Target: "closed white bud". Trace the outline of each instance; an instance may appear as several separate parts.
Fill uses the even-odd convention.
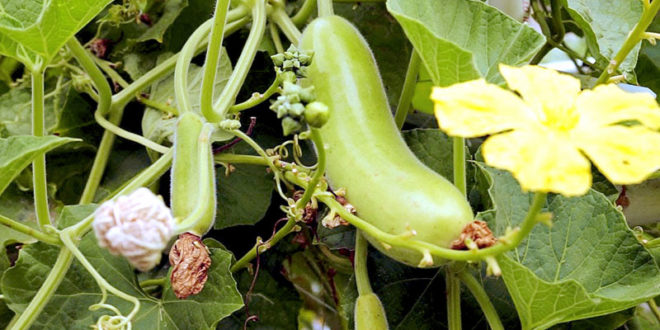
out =
[[[148,188],[140,188],[128,195],[119,197],[115,200],[103,203],[96,211],[93,226],[99,245],[106,248],[114,255],[123,255],[136,268],[141,271],[150,270],[160,262],[162,252],[166,247],[173,234],[175,224],[169,208],[164,203],[162,199],[155,195]]]

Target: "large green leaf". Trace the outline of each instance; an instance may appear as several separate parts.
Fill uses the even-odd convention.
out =
[[[253,225],[264,217],[270,205],[274,186],[274,182],[271,175],[266,171],[266,167],[255,165],[235,165],[235,169],[227,175],[224,167],[216,167],[217,207],[215,230],[238,225]]]
[[[602,194],[592,190],[584,196],[572,198],[556,196],[550,199],[547,210],[553,213],[553,227],[537,225],[527,239],[515,249],[498,258],[505,282],[516,306],[523,328],[545,328],[558,323],[602,315],[626,309],[660,294],[660,270],[649,252],[639,243],[627,225],[621,212]],[[481,213],[498,235],[502,235],[507,227],[519,225],[526,213],[531,195],[523,193],[515,180],[509,173],[490,168],[478,163],[481,174],[492,184],[489,193],[492,199],[494,210]]]
[[[2,0],[0,4],[0,53],[19,59],[29,66],[34,65],[39,57],[47,63],[52,59],[66,42],[104,8],[112,0],[26,0],[20,1]]]
[[[93,233],[89,233],[81,240],[80,249],[97,271],[119,290],[139,298],[140,302],[140,309],[133,321],[133,329],[164,329],[168,328],[185,329],[192,325],[199,329],[212,329],[222,319],[243,306],[241,297],[229,269],[232,255],[221,248],[210,248],[212,261],[208,280],[202,292],[185,300],[178,300],[167,283],[161,299],[149,296],[140,289],[134,271],[122,257],[116,257],[98,246]],[[107,310],[91,311],[87,308],[101,299],[100,290],[93,279],[78,262],[74,262],[56,293],[35,322],[34,329],[87,329]],[[1,286],[11,309],[17,312],[23,311],[45,279],[58,253],[58,248],[39,243],[23,247],[15,266],[6,272],[2,278]],[[85,206],[65,207],[59,222],[70,224],[91,212],[93,207]],[[126,316],[133,305],[110,294],[108,302],[119,308]]]
[[[75,139],[52,136],[37,137],[33,136],[13,136],[8,138],[0,138],[0,193],[2,193],[13,179],[37,157],[57,147],[70,142],[75,141]]]
[[[498,64],[520,65],[527,62],[545,42],[544,37],[528,26],[513,19],[480,1],[450,0],[443,1],[425,0],[410,1],[400,0],[388,0],[387,5],[389,11],[399,22],[415,48],[419,53],[434,83],[442,86],[483,77],[490,82],[497,83],[504,82],[498,71]]]
[[[616,54],[623,44],[629,33],[640,19],[642,11],[642,2],[637,0],[620,0],[600,1],[578,0],[563,0],[565,6],[576,24],[584,31],[590,53],[597,59],[599,67],[606,67]],[[632,73],[635,67],[640,46],[636,45],[620,66],[620,71]]]

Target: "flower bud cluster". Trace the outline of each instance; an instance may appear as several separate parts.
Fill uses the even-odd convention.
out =
[[[99,245],[106,248],[114,255],[123,255],[136,268],[141,271],[150,270],[160,262],[162,253],[174,233],[174,220],[169,209],[164,203],[162,199],[155,195],[148,188],[140,188],[126,196],[120,196],[116,200],[103,203],[96,211],[93,226]]]
[[[303,51],[298,49],[292,44],[284,53],[281,53],[271,56],[271,58],[276,67],[277,70],[283,72],[291,72],[295,73],[299,77],[305,77],[306,68],[311,62],[313,56],[312,52]]]

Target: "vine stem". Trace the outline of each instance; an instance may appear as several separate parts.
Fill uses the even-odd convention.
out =
[[[36,212],[37,221],[42,229],[47,225],[52,225],[49,212],[47,188],[45,154],[41,154],[35,158],[32,164],[33,168],[34,201]],[[32,132],[33,136],[41,137],[46,135],[44,105],[44,69],[42,64],[36,64],[31,68],[32,88]]]
[[[660,320],[660,310],[659,310],[654,298],[653,298],[648,301],[649,306],[653,313],[656,317],[659,322]]]
[[[176,62],[174,74],[174,84],[175,96],[179,113],[182,114],[186,112],[192,111],[189,98],[188,79],[188,69],[198,47],[207,37],[209,31],[214,24],[214,20],[212,19],[205,22],[197,29],[193,33],[185,43]]]
[[[461,296],[460,298],[461,290],[460,281],[457,276],[457,272],[454,268],[452,263],[446,267],[445,276],[446,292],[448,323],[448,329],[453,330],[459,330],[462,328],[461,315]]]
[[[290,216],[286,224],[273,235],[273,237],[263,244],[257,244],[242,257],[231,267],[231,271],[235,272],[247,266],[248,263],[256,257],[259,252],[262,252],[273,246],[292,231],[296,224],[296,219]],[[316,187],[318,183],[322,178],[325,171],[326,161],[326,155],[322,138],[317,128],[311,128],[311,138],[317,149],[317,163],[316,170],[306,186],[309,187]],[[295,203],[294,209],[304,209],[313,196],[315,189],[310,188],[306,188],[304,195]],[[271,169],[275,168],[274,173],[277,179],[279,172],[274,165]],[[270,160],[268,157],[269,163],[270,167]]]
[[[458,261],[477,261],[501,254],[514,248],[527,237],[533,228],[539,221],[544,219],[538,217],[541,210],[545,204],[547,193],[537,192],[527,214],[520,227],[512,230],[498,239],[498,243],[488,248],[464,251],[440,247],[436,245],[414,239],[408,232],[399,234],[391,234],[382,231],[375,226],[358,217],[345,209],[340,203],[336,201],[333,195],[327,192],[317,191],[313,196],[323,203],[356,228],[373,237],[387,248],[394,246],[412,249],[417,251],[421,254],[428,253],[440,258]],[[297,174],[287,171],[284,176],[288,181],[305,188],[308,183]]]
[[[19,232],[30,236],[38,240],[51,245],[60,246],[62,245],[61,241],[56,237],[32,228],[17,221],[4,216],[0,214],[0,224]]]
[[[256,0],[253,5],[252,12],[252,25],[246,42],[233,71],[222,92],[218,100],[213,106],[213,113],[206,117],[211,122],[218,122],[223,119],[230,107],[235,101],[237,95],[246,78],[251,65],[254,59],[262,37],[264,35],[266,23],[266,6],[264,0]]]
[[[242,164],[269,166],[269,161],[260,156],[247,155],[226,153],[215,154],[214,159],[216,163],[235,164]]]
[[[654,0],[649,5],[645,5],[640,19],[633,29],[629,34],[624,43],[605,70],[601,74],[595,84],[598,85],[607,82],[611,75],[615,73],[619,66],[625,59],[630,51],[645,37],[645,32],[654,19],[660,8],[660,1]]]
[[[356,283],[359,295],[363,295],[368,294],[373,292],[368,275],[367,262],[368,243],[364,236],[358,229],[355,235],[355,247],[354,264],[354,268]]]
[[[278,53],[282,53],[285,51],[280,37],[279,29],[276,24],[275,24],[271,22],[268,26],[269,32],[276,51]]]
[[[273,82],[264,93],[255,93],[247,100],[243,102],[234,105],[230,108],[229,112],[235,113],[252,108],[260,104],[268,99],[277,92],[279,91],[279,87],[281,82],[281,78],[278,74]]]
[[[465,148],[465,139],[461,137],[453,137],[453,178],[454,184],[459,190],[465,197],[467,192],[466,183],[466,171]]]
[[[319,17],[326,16],[330,16],[334,14],[333,1],[331,0],[318,0],[317,4]]]
[[[288,15],[282,6],[276,6],[270,15],[270,19],[279,27],[290,42],[297,45],[302,36],[301,32],[296,25]]]
[[[417,51],[413,49],[410,58],[402,90],[395,113],[395,122],[400,131],[403,126],[409,112],[412,99],[413,98],[418,75],[420,68],[421,59]]]
[[[60,251],[53,267],[44,282],[26,308],[13,325],[13,329],[21,330],[28,329],[36,319],[57,289],[64,278],[73,260],[73,255],[69,249],[63,247]]]
[[[475,277],[466,270],[463,270],[457,274],[460,280],[470,291],[476,300],[484,314],[491,329],[494,330],[504,330],[504,328],[498,314],[484,288]]]
[[[167,74],[175,67],[177,60],[181,53],[172,56],[133,82],[123,90],[112,96],[112,105],[106,111],[111,112],[108,121],[115,126],[120,122],[125,105],[129,102],[140,92],[159,79],[163,78]],[[81,204],[87,204],[92,202],[96,193],[106,167],[115,137],[114,133],[110,131],[105,131],[102,138],[80,201]],[[225,36],[231,34],[246,24],[249,20],[245,17],[246,9],[243,5],[232,10],[228,14],[228,20],[236,20],[226,26]],[[206,44],[205,40],[198,46],[197,52],[202,51]],[[105,115],[105,111],[100,113]]]
[[[295,15],[291,19],[294,24],[298,27],[302,27],[313,13],[316,8],[317,0],[305,0],[303,4]]]
[[[228,0],[217,0],[216,7],[213,19],[213,25],[211,29],[210,41],[208,45],[204,68],[201,91],[201,97],[200,104],[202,114],[207,118],[212,116],[213,109],[212,105],[213,101],[215,81],[220,51],[221,49],[227,13],[230,1]]]

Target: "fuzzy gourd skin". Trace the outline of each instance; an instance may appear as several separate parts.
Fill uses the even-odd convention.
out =
[[[384,308],[378,296],[373,293],[366,293],[368,294],[361,295],[357,298],[354,313],[354,324],[355,330],[388,330],[389,328],[386,317]]]
[[[394,122],[374,58],[365,40],[349,22],[338,16],[329,16],[316,19],[304,31],[300,49],[314,51],[314,57],[307,71],[310,83],[314,85],[318,101],[325,103],[330,108],[330,119],[320,130],[327,156],[326,174],[333,188],[346,188],[348,201],[356,207],[358,216],[386,232],[393,234],[403,234],[410,230],[416,231],[415,239],[446,247],[458,237],[465,224],[473,220],[473,213],[468,203],[459,190],[443,177],[422,164],[407,147]],[[387,249],[372,237],[366,235],[371,244],[385,254],[401,262],[414,266],[419,266],[422,255],[414,250],[394,247]],[[434,258],[434,267],[443,264],[442,260]]]

